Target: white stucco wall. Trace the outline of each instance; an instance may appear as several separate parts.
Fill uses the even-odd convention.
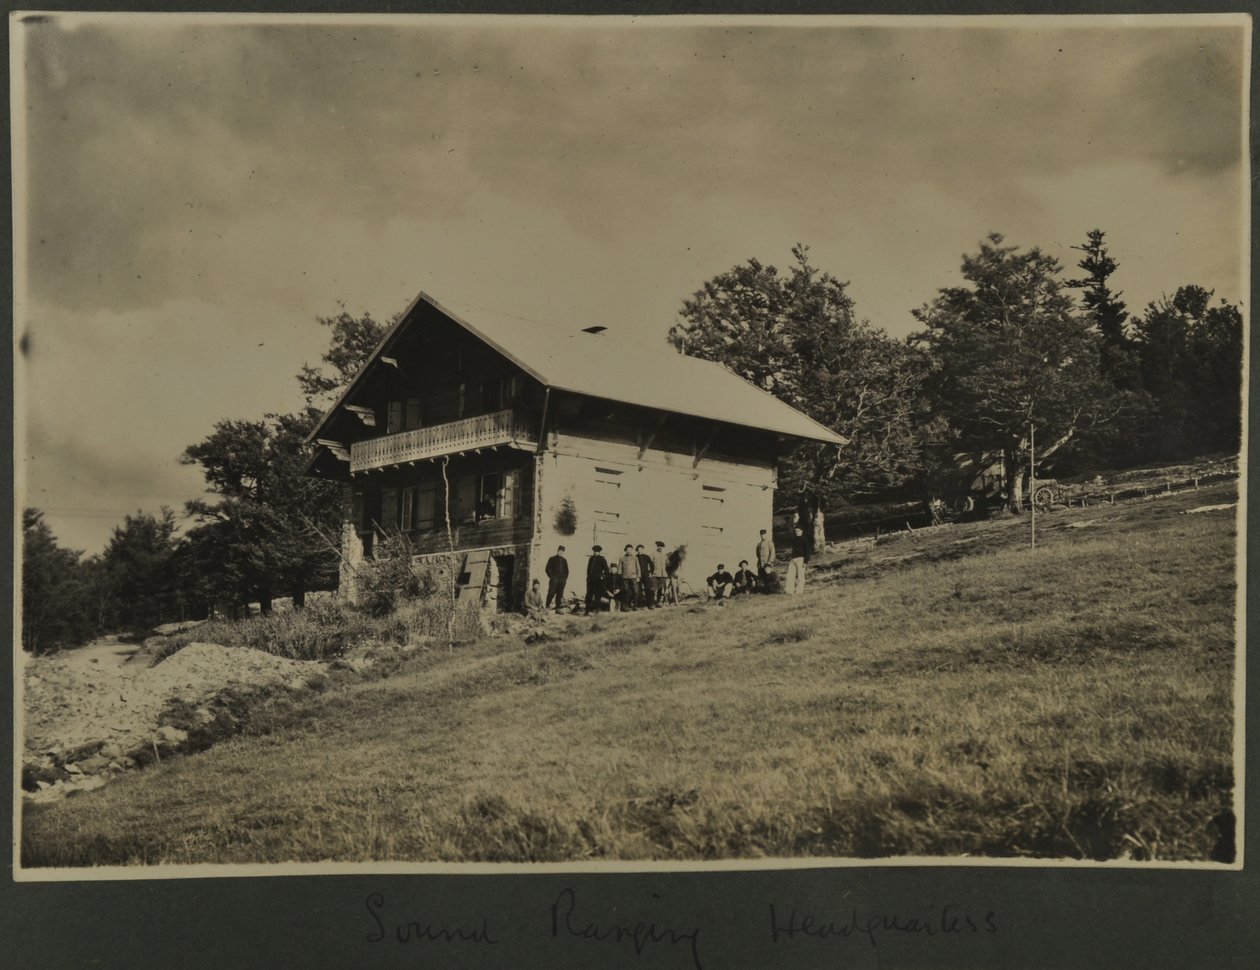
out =
[[[719,561],[733,574],[741,558],[755,564],[755,549],[762,527],[770,530],[775,477],[771,464],[748,464],[704,457],[693,467],[693,457],[649,449],[640,459],[638,447],[560,433],[539,460],[536,531],[529,578],[539,578],[545,588],[544,564],[559,543],[565,545],[570,571],[569,593],[585,596],[585,567],[593,544],[599,543],[610,563],[620,556],[625,543],[643,544],[649,554],[659,538],[669,551],[684,543],[688,554],[679,575],[698,592]],[[576,511],[576,532],[565,536],[556,530],[556,514],[566,496],[571,499]]]

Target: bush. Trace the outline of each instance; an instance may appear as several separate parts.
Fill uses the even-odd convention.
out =
[[[571,536],[575,534],[577,529],[577,510],[571,497],[565,496],[561,501],[555,515],[554,529],[560,534],[566,536]]]
[[[360,640],[375,636],[380,623],[335,601],[321,601],[302,609],[232,621],[211,622],[170,637],[155,649],[154,665],[192,642],[210,642],[232,647],[252,648],[271,654],[297,660],[327,660],[340,655]]]
[[[359,607],[368,613],[380,617],[390,614],[405,602],[432,597],[440,592],[449,594],[444,585],[454,579],[447,574],[444,579],[441,566],[424,566],[414,563],[410,544],[403,534],[383,537],[377,545],[374,559],[359,566]]]
[[[154,645],[154,665],[172,655],[191,642],[213,642],[224,646],[250,648],[290,659],[323,661],[337,658],[358,645],[370,641],[403,644],[427,637],[446,643],[449,634],[454,641],[467,642],[476,639],[481,632],[479,610],[451,602],[449,595],[433,592],[426,595],[416,595],[385,615],[380,615],[333,600],[321,601],[302,609],[232,621],[214,622],[165,638],[165,642]]]

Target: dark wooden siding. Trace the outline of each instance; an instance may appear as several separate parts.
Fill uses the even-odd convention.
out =
[[[530,542],[533,532],[535,486],[533,453],[501,448],[494,452],[451,459],[445,473],[450,486],[449,509],[455,550]],[[417,555],[450,550],[446,521],[447,498],[441,462],[426,462],[410,468],[395,468],[354,481],[353,521],[369,552],[381,534],[403,533]],[[472,481],[479,486],[491,476],[501,482],[514,473],[514,485],[505,507],[498,507],[492,517],[477,519],[476,504],[481,490],[475,492],[474,505],[460,501],[461,487]],[[412,528],[402,531],[401,499],[407,489],[433,489],[433,521],[422,524],[413,517]]]
[[[396,402],[405,419],[409,399],[420,401],[420,427],[427,427],[511,407],[533,413],[542,411],[543,388],[506,358],[444,317],[421,321],[403,333],[386,354],[399,364],[395,367],[378,361],[348,404],[370,409],[376,418],[374,428],[347,414],[338,417],[338,438],[348,443],[387,434],[390,402]],[[508,379],[515,379],[515,396],[504,400],[486,390]],[[461,385],[464,402],[461,410]]]

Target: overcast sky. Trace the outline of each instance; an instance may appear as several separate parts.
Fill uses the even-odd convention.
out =
[[[457,20],[228,21],[184,16],[77,15],[15,25],[15,163],[19,176],[17,337],[25,333],[26,440],[17,473],[65,546],[97,552],[126,511],[174,506],[200,494],[200,475],[176,458],[222,418],[249,418],[298,404],[293,374],[327,345],[315,318],[346,308],[388,318],[419,292],[554,323],[594,323],[662,339],[683,301],[708,277],[750,257],[786,267],[795,241],[809,244],[815,264],[849,281],[860,313],[897,336],[915,329],[909,312],[958,279],[959,258],[990,231],[1051,251],[1070,267],[1087,230],[1102,227],[1121,267],[1114,278],[1133,310],[1192,280],[1235,302],[1244,297],[1246,190],[1242,119],[1247,37],[1238,21],[988,20],[987,27],[907,18],[890,27],[852,22]]]

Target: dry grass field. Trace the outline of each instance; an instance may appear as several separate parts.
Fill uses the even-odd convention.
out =
[[[1233,858],[1234,509],[1185,514],[1192,507],[1233,502],[1236,486],[1226,484],[1152,500],[1046,514],[1035,553],[1027,549],[1027,521],[978,522],[851,548],[812,569],[809,594],[553,623],[561,638],[531,645],[509,636],[423,652],[386,679],[352,681],[252,720],[250,732],[199,753],[124,776],[100,791],[24,810],[21,850],[25,866],[148,865],[160,863],[401,860],[430,861],[708,860],[765,857],[975,856],[1228,861]]]

